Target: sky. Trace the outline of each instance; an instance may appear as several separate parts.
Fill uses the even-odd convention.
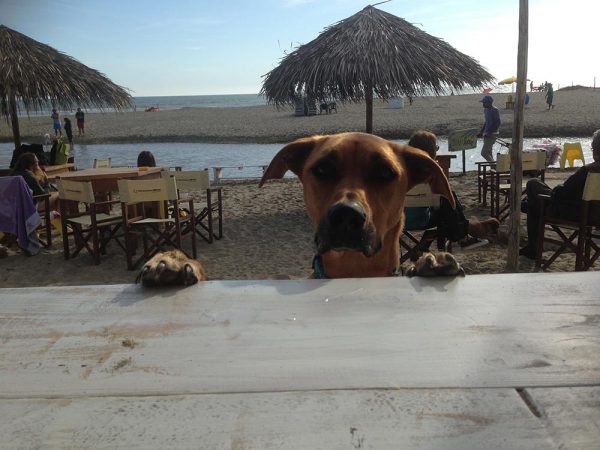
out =
[[[133,96],[196,95],[258,93],[262,84],[262,76],[277,66],[284,54],[315,38],[325,27],[351,16],[369,4],[365,1],[349,0],[90,0],[0,0],[0,23],[54,48],[105,74],[114,82],[129,89]],[[443,39],[458,50],[474,58],[499,80],[516,74],[517,60],[519,0],[393,0],[375,7],[405,19],[432,35]],[[597,55],[600,38],[597,31],[600,3],[596,0],[529,0],[529,23],[528,76],[536,85],[544,81],[552,82],[555,88],[576,84],[592,86],[596,76],[596,86],[600,86],[600,59]]]

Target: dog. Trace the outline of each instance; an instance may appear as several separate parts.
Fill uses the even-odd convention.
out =
[[[427,252],[418,258],[416,262],[411,265],[407,270],[405,274],[409,277],[417,276],[424,277],[449,276],[465,276],[465,271],[451,253],[445,252],[441,252],[435,255],[431,253]]]
[[[498,219],[491,217],[483,219],[479,219],[475,218],[469,219],[468,231],[470,235],[478,238],[482,238],[488,235],[493,235],[497,234],[500,226],[500,223]]]
[[[145,263],[141,270],[136,278],[136,284],[140,282],[146,287],[154,287],[170,285],[182,285],[187,286],[195,284],[200,281],[206,281],[207,277],[204,269],[201,263],[194,259],[188,258],[181,250],[173,250],[171,251],[158,253]]]
[[[264,173],[258,187],[271,179],[281,179],[289,169],[296,174],[303,184],[305,205],[309,216],[316,229],[315,242],[317,254],[313,265],[316,277],[344,278],[390,276],[397,273],[400,256],[400,246],[399,241],[404,222],[403,208],[406,193],[417,184],[428,183],[433,193],[443,195],[455,208],[455,202],[447,178],[438,164],[425,151],[389,141],[371,134],[351,132],[332,135],[315,136],[299,139],[287,145],[277,153]]]

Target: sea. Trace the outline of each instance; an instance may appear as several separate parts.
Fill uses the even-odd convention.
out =
[[[114,166],[135,166],[138,153],[143,150],[151,150],[160,166],[182,166],[191,170],[209,168],[213,177],[215,167],[221,167],[223,178],[250,178],[260,176],[263,165],[267,165],[275,154],[282,148],[285,143],[267,144],[225,144],[203,143],[168,143],[96,144],[83,144],[76,142],[72,153],[78,168],[88,168],[93,166],[94,159],[105,159],[110,157]],[[161,96],[133,97],[134,105],[132,109],[145,109],[153,106],[165,111],[184,108],[233,108],[266,105],[266,97],[256,94],[233,94],[227,95]],[[549,137],[558,144],[575,141],[583,143],[585,161],[592,161],[591,148],[591,138]],[[476,162],[482,161],[480,154],[482,141],[478,141],[478,148],[465,151],[465,169],[469,171],[476,170]],[[0,167],[8,167],[14,146],[10,143],[0,143]],[[458,151],[451,164],[450,172],[463,172],[462,153]],[[446,138],[439,138],[439,154],[449,153]],[[524,149],[541,143],[543,139],[524,139]],[[506,150],[498,144],[494,147],[494,152]],[[60,111],[64,114],[74,114],[74,111]],[[406,139],[395,142],[405,143]],[[581,161],[576,161],[576,165],[581,165]],[[94,110],[85,109],[90,112]]]

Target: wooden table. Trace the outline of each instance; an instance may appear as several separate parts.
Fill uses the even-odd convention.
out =
[[[50,165],[44,166],[44,170],[48,178],[48,179],[52,180],[63,175],[75,170],[75,163],[65,163],[67,164],[54,165]]]
[[[142,170],[139,168],[117,167],[115,168],[93,168],[70,172],[58,176],[62,179],[78,181],[91,181],[93,186],[94,192],[114,192],[118,191],[117,179],[145,179],[160,178],[161,167],[149,167]]]
[[[597,448],[600,437],[600,283],[596,272],[485,275],[434,279],[407,278],[281,281],[211,281],[183,289],[148,290],[134,285],[0,289],[0,434],[3,448],[144,448],[324,449],[345,448],[402,449],[424,448],[469,449]]]

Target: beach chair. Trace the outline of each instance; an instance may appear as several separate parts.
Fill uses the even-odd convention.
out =
[[[538,252],[536,258],[536,270],[545,270],[562,254],[568,251],[572,251],[576,254],[575,271],[584,271],[590,269],[600,256],[600,173],[588,173],[582,198],[581,204],[574,204],[570,210],[579,211],[579,220],[570,220],[554,216],[548,205],[550,196],[541,194],[540,229],[537,246]],[[547,259],[543,257],[544,245],[547,241],[558,246]],[[554,232],[554,236],[547,234],[548,231]]]
[[[93,168],[111,168],[112,166],[111,158],[107,158],[109,159],[94,159]]]
[[[501,222],[508,217],[510,206],[509,202],[511,185],[510,182],[510,155],[506,154],[498,154],[495,166],[490,169],[489,187],[491,195],[491,207],[490,215],[496,218]],[[545,165],[546,157],[544,151],[522,152],[522,171],[533,173],[543,181],[545,180]],[[521,192],[524,194],[527,179],[522,181]],[[500,205],[502,196],[504,199],[504,205]]]
[[[168,176],[174,177],[176,181],[178,190],[201,193],[205,196],[206,202],[205,206],[200,209],[195,218],[195,230],[198,235],[208,243],[213,243],[214,239],[220,240],[223,235],[223,218],[222,195],[222,187],[210,187],[209,173],[207,169],[199,171],[176,171],[167,172]],[[217,222],[215,228],[215,221]]]
[[[428,249],[431,243],[437,239],[437,249],[451,251],[450,242],[438,231],[437,227],[423,228],[405,228],[401,236],[400,241],[401,249],[406,249],[405,253],[401,255],[400,262],[401,264],[408,260],[416,261],[421,254]],[[426,208],[430,207],[437,208],[440,206],[440,195],[432,193],[428,184],[419,184],[411,189],[406,195],[405,200],[405,207],[419,207]]]
[[[128,270],[132,270],[158,253],[172,247],[180,250],[190,257],[182,245],[182,238],[188,235],[191,239],[192,255],[193,259],[197,257],[194,207],[192,198],[180,203],[174,177],[163,177],[159,179],[145,180],[118,180],[118,189],[121,202],[122,222],[125,238],[125,251]],[[146,212],[145,204],[149,202],[161,202],[165,211],[173,211],[168,217],[162,218],[150,217]],[[143,254],[134,260],[137,238],[141,235],[143,242]],[[184,216],[179,204],[185,204],[190,213]]]
[[[574,167],[574,163],[576,159],[580,159],[585,166],[585,159],[583,153],[582,147],[580,142],[567,143],[567,142],[563,144],[563,150],[560,156],[560,170],[564,169],[567,161],[568,161],[571,168]]]
[[[76,181],[57,179],[57,185],[59,192],[59,203],[62,225],[63,246],[65,259],[76,257],[84,247],[91,254],[95,265],[100,264],[100,257],[104,252],[109,241],[114,240],[125,251],[125,247],[118,232],[121,226],[121,215],[102,212],[110,210],[110,205],[119,201],[112,201],[96,202],[92,182]],[[71,251],[69,240],[71,236],[74,241],[74,250]],[[83,212],[79,209],[80,204],[84,205]]]

